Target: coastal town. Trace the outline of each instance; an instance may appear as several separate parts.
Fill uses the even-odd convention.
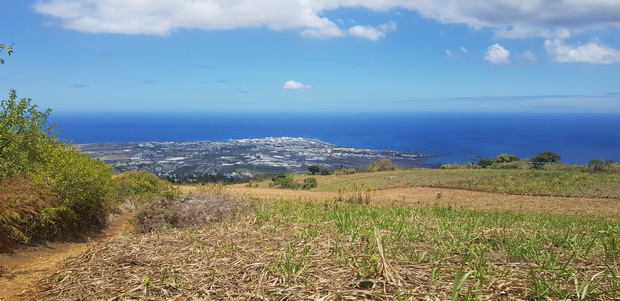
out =
[[[363,149],[339,146],[323,142],[315,139],[284,137],[270,138],[231,140],[222,142],[204,141],[174,142],[149,142],[82,144],[75,146],[78,150],[109,163],[119,172],[134,170],[147,170],[163,178],[193,175],[218,175],[239,178],[249,178],[259,174],[296,173],[306,173],[308,166],[317,165],[324,169],[334,170],[344,168],[364,168],[376,160],[386,158],[403,168],[420,167],[433,167],[433,165],[424,163],[422,159],[435,156],[424,153]]]

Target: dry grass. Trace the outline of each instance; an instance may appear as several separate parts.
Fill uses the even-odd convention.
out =
[[[34,233],[29,233],[27,229],[32,228],[32,224],[43,209],[50,206],[57,199],[54,195],[36,186],[29,179],[18,177],[12,177],[0,181],[0,252],[10,251],[14,247],[31,240]]]
[[[185,196],[172,199],[160,199],[149,203],[139,209],[135,216],[136,230],[141,233],[171,228],[192,227],[202,226],[212,223],[218,222],[237,213],[247,208],[247,205],[239,202],[234,198],[226,194],[189,194]]]
[[[620,199],[581,197],[555,197],[516,195],[496,193],[472,191],[457,189],[411,187],[395,187],[375,191],[370,202],[377,204],[386,204],[405,205],[417,208],[423,208],[441,206],[450,206],[465,209],[492,211],[501,211],[541,213],[560,215],[591,216],[604,217],[615,217],[620,216]],[[240,184],[227,187],[229,192],[238,196],[243,199],[278,200],[282,199],[300,201],[320,201],[339,198],[339,192],[315,191],[300,191],[263,188],[250,188]],[[344,190],[344,198],[353,197],[355,192],[351,186]]]
[[[586,240],[598,229],[578,218],[553,218],[534,214],[540,207],[527,208],[537,202],[553,200],[558,202],[574,200],[570,198],[515,197],[464,191],[410,188],[379,192],[371,206],[324,201],[337,195],[324,192],[290,191],[235,187],[229,190],[249,201],[254,210],[239,214],[236,219],[203,226],[126,235],[96,246],[81,256],[67,261],[61,270],[40,283],[41,289],[25,295],[27,299],[82,300],[404,300],[565,300],[557,293],[538,292],[546,284],[574,298],[581,296],[585,300],[612,300],[618,296],[620,270],[614,260],[620,259],[620,245],[597,245],[586,251],[570,244]],[[482,208],[488,211],[506,210],[510,227],[484,224],[486,220],[503,219],[503,215],[445,208],[458,200],[463,208]],[[550,259],[520,258],[534,251],[541,256],[557,256]],[[516,255],[502,245],[516,242],[528,246],[515,248]],[[568,213],[559,206],[547,212],[560,215]],[[583,286],[596,287],[596,291],[580,295]],[[574,230],[561,230],[574,223],[581,225]],[[521,198],[527,199],[517,204],[511,204]],[[410,227],[402,231],[398,225]],[[571,243],[562,240],[566,235]],[[541,281],[537,287],[532,281]],[[589,207],[582,202],[581,208]]]

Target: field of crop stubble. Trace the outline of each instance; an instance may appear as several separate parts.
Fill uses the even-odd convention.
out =
[[[477,187],[472,188],[489,192],[447,188],[451,178],[464,180],[463,176],[420,176],[434,171],[403,171],[357,175],[318,177],[319,187],[309,191],[297,191],[268,188],[268,183],[210,188],[185,188],[197,194],[207,192],[220,194],[224,203],[239,202],[241,209],[230,215],[220,213],[217,222],[202,226],[171,228],[145,233],[128,233],[92,247],[81,256],[67,260],[57,272],[41,282],[39,287],[24,295],[28,299],[93,300],[184,300],[217,299],[260,300],[541,300],[617,300],[620,296],[620,205],[613,179],[596,183],[608,188],[603,196],[568,191],[560,196],[540,196],[553,193],[520,192],[527,195],[507,194]],[[493,187],[490,177],[471,176],[471,181]],[[556,180],[553,185],[559,190],[570,181]],[[537,186],[524,179],[518,187]],[[441,185],[426,185],[424,181],[443,181]],[[578,191],[596,191],[591,185]]]

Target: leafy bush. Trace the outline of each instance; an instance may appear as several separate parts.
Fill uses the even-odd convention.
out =
[[[534,168],[541,168],[546,165],[550,163],[560,163],[561,157],[561,156],[553,152],[546,151],[546,152],[541,153],[531,158],[530,160]]]
[[[70,235],[76,232],[104,225],[108,210],[115,206],[116,196],[111,180],[112,168],[103,162],[81,153],[56,138],[52,126],[48,126],[49,109],[42,111],[28,99],[18,100],[16,92],[12,89],[8,99],[0,102],[0,179],[5,184],[15,182],[15,186],[23,188],[26,194],[17,194],[10,191],[3,195],[4,210],[0,211],[0,219],[7,222],[6,228],[11,227],[13,233],[20,237],[21,242],[27,243],[36,239],[52,239]]]
[[[353,174],[357,173],[357,170],[352,168],[343,168],[334,171],[334,175],[346,175]]]
[[[403,169],[399,166],[392,163],[391,160],[387,159],[380,159],[375,161],[365,169],[368,172],[387,171],[391,171],[399,170]]]
[[[126,199],[132,196],[145,197],[161,196],[168,197],[173,197],[176,191],[170,182],[161,179],[155,175],[146,171],[129,171],[114,176],[113,181],[116,187],[119,199],[122,200]]]
[[[316,188],[318,186],[316,178],[310,177],[309,178],[305,178],[303,181],[303,183],[301,186],[301,188],[307,190],[312,188]]]
[[[313,175],[314,175],[320,172],[321,170],[320,166],[316,165],[309,165],[311,166],[307,166],[309,167],[307,168],[309,172]]]
[[[488,158],[480,158],[478,162],[478,165],[483,168],[485,168],[490,167],[493,163],[494,161],[492,159]]]
[[[44,210],[46,224],[43,228],[50,228],[52,236],[67,230],[77,231],[94,226],[104,226],[108,211],[117,205],[117,196],[112,183],[112,167],[99,160],[79,152],[72,147],[60,143],[49,151],[47,164],[41,167],[37,173],[29,175],[37,185],[51,189],[59,198],[58,203],[53,206]]]
[[[302,189],[307,190],[312,188],[316,188],[318,186],[316,178],[311,177],[303,179],[303,184],[297,181],[294,176],[281,173],[276,176],[272,178],[272,182],[269,186],[277,186],[284,189]]]
[[[3,100],[0,104],[0,179],[15,175],[26,175],[33,172],[36,172],[36,168],[47,161],[49,148],[54,148],[58,143],[54,137],[53,126],[48,126],[48,117],[52,110],[39,111],[37,106],[31,103],[31,99],[18,99],[17,95],[15,90],[11,90],[9,94],[8,100]]]

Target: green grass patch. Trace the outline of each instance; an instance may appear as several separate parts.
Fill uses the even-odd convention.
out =
[[[516,194],[563,196],[578,196],[620,198],[620,173],[591,173],[575,171],[521,170],[473,169],[444,170],[424,169],[413,169],[413,170],[372,173],[319,177],[319,183],[317,191],[338,191],[340,187],[351,187],[355,184],[364,184],[380,189],[396,187],[431,187],[454,188]]]
[[[398,267],[422,265],[433,267],[423,286],[426,290],[422,295],[440,299],[463,300],[476,300],[492,295],[498,284],[509,283],[527,288],[520,292],[520,298],[533,299],[611,300],[620,297],[620,244],[617,239],[620,235],[620,224],[617,219],[600,219],[503,212],[483,212],[445,207],[418,209],[395,206],[371,206],[342,202],[303,203],[282,200],[259,203],[256,207],[256,219],[261,227],[269,226],[272,231],[284,231],[281,227],[300,229],[287,245],[285,261],[278,261],[273,271],[292,282],[311,276],[304,274],[305,265],[312,265],[304,255],[300,257],[300,250],[294,251],[291,246],[306,246],[320,238],[331,242],[330,255],[335,268],[350,268],[360,281],[359,285],[372,285],[372,279],[389,279],[385,272],[388,264],[392,270],[392,281],[403,281],[393,297],[407,289],[407,270]],[[510,290],[510,284],[505,289]]]

